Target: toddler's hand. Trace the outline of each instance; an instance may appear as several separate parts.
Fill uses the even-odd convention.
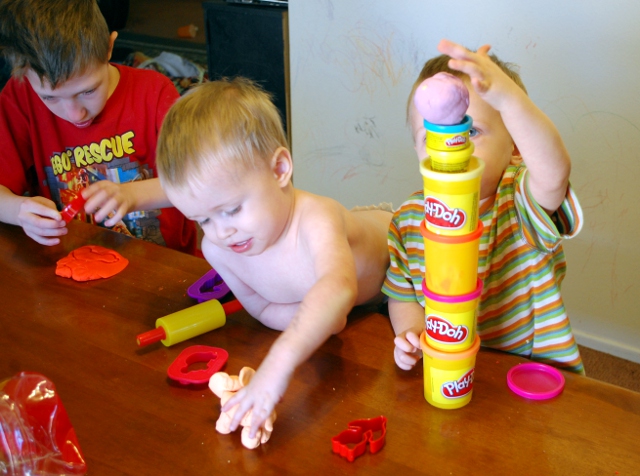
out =
[[[501,101],[513,94],[525,93],[515,84],[500,67],[493,62],[489,56],[490,45],[482,45],[475,53],[460,45],[443,38],[438,45],[438,50],[442,53],[450,56],[449,67],[468,75],[471,83],[476,92],[496,110],[501,110]]]
[[[95,213],[94,217],[97,222],[101,222],[109,217],[104,223],[105,226],[110,227],[115,225],[128,213],[133,210],[134,200],[121,185],[115,183],[108,180],[102,180],[92,184],[83,191],[83,195],[86,200],[85,209],[87,213]]]
[[[66,224],[57,210],[54,202],[44,197],[37,196],[25,198],[21,203],[18,214],[18,222],[28,236],[38,243],[49,246],[57,245],[60,241],[60,238],[49,238],[62,236],[67,234]]]
[[[247,386],[243,387],[224,404],[221,410],[225,413],[238,404],[230,424],[230,432],[235,431],[247,413],[251,411],[249,438],[254,438],[259,430],[272,413],[276,405],[282,397],[288,385],[290,376],[276,368],[259,368]]]
[[[394,354],[395,361],[399,368],[406,370],[412,369],[418,360],[422,357],[422,353],[420,345],[420,339],[414,330],[409,330],[402,333],[398,334],[394,340],[395,345]]]

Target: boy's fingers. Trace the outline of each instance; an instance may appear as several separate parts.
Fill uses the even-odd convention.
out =
[[[126,209],[127,209],[126,205],[122,204],[121,204],[117,210],[116,210],[114,215],[107,220],[105,221],[105,225],[108,226],[113,226],[117,224],[126,214]]]
[[[56,245],[60,243],[60,239],[58,238],[46,238],[42,236],[36,234],[26,233],[27,235],[28,236],[38,243],[43,245],[50,246]]]

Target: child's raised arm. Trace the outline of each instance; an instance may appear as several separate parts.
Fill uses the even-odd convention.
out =
[[[490,45],[481,46],[475,54],[460,45],[443,39],[438,46],[438,50],[452,58],[449,62],[450,67],[469,76],[471,84],[480,97],[500,113],[504,123],[528,168],[528,186],[535,200],[549,212],[555,211],[565,198],[571,166],[570,158],[558,131],[554,124],[531,100],[524,91],[499,68],[488,56]]]

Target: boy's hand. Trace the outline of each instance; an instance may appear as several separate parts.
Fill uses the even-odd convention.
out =
[[[460,45],[443,38],[438,45],[438,51],[451,57],[448,67],[468,75],[472,86],[479,95],[496,110],[501,111],[502,101],[514,94],[525,94],[490,58],[488,53],[491,47],[490,45],[482,45],[475,53]]]
[[[408,330],[397,335],[393,342],[395,343],[394,356],[397,366],[404,370],[408,370],[412,369],[422,356],[419,334],[417,334],[415,330]]]
[[[57,210],[54,202],[44,197],[37,196],[24,198],[20,204],[17,219],[19,224],[27,235],[38,243],[49,246],[60,244],[60,239],[55,237],[66,235],[68,231],[66,224]]]
[[[128,213],[133,210],[135,199],[129,192],[131,189],[107,180],[102,180],[92,184],[83,191],[83,195],[86,199],[85,210],[88,213],[94,213],[95,222],[100,222],[104,221],[105,226],[110,227],[115,225]]]
[[[231,410],[234,406],[238,405],[230,424],[230,432],[235,431],[247,413],[251,412],[251,423],[249,437],[254,438],[257,432],[269,417],[282,397],[288,385],[291,374],[284,373],[284,368],[269,367],[266,358],[249,383],[229,399],[222,408],[223,413]]]

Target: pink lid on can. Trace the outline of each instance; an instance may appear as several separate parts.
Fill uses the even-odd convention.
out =
[[[449,304],[453,304],[465,302],[476,299],[481,295],[483,288],[483,283],[481,279],[478,279],[476,289],[470,293],[461,295],[457,295],[447,296],[439,294],[433,292],[428,289],[426,283],[426,279],[423,279],[422,284],[422,290],[425,297],[431,299],[431,300]]]

